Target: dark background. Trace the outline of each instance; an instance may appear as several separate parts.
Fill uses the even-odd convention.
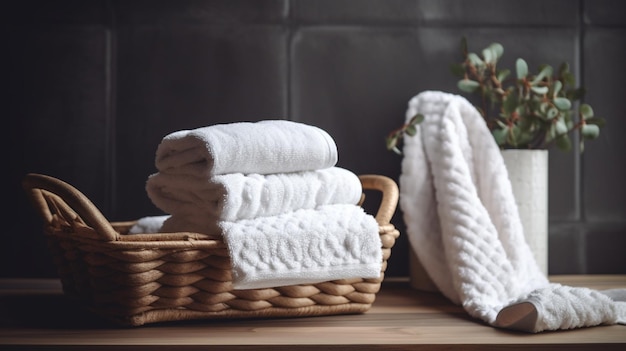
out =
[[[384,136],[402,123],[409,98],[424,90],[441,90],[459,93],[448,65],[460,61],[459,38],[467,36],[471,50],[478,51],[495,40],[505,47],[503,65],[511,66],[517,57],[524,57],[534,72],[539,64],[569,61],[578,81],[589,89],[585,100],[608,122],[599,140],[587,143],[585,153],[550,151],[550,209],[549,273],[626,273],[626,156],[626,10],[622,0],[242,0],[128,1],[100,0],[8,1],[2,5],[2,112],[5,125],[4,200],[2,241],[0,247],[0,277],[55,277],[41,232],[41,222],[21,188],[20,181],[28,171],[48,174],[69,182],[89,197],[112,222],[161,213],[148,200],[143,186],[148,175],[154,172],[154,152],[162,137],[172,131],[226,122],[284,118],[316,125],[330,132],[339,147],[339,165],[358,173],[378,173],[398,179],[401,158],[385,149]],[[394,247],[387,276],[408,276],[408,243],[403,235]],[[403,231],[402,215],[399,211],[392,222]]]

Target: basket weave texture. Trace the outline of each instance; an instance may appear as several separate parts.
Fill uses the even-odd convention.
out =
[[[86,196],[70,185],[56,178],[39,174],[27,174],[23,181],[24,187],[44,222],[44,230],[65,294],[74,299],[97,315],[122,326],[139,326],[149,323],[198,319],[277,317],[291,317],[362,313],[370,308],[380,287],[391,251],[399,233],[390,222],[398,202],[398,187],[392,179],[379,175],[359,175],[364,190],[376,190],[382,193],[376,217],[382,244],[383,262],[381,274],[377,279],[343,279],[307,285],[298,285],[261,289],[233,290],[230,259],[226,245],[223,241],[203,234],[186,232],[124,235],[136,221],[109,222]]]

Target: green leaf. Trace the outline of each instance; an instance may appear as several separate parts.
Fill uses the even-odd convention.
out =
[[[531,88],[530,89],[537,94],[541,95],[546,94],[548,93],[549,89],[548,87],[544,86],[531,86]]]
[[[521,131],[526,133],[530,131],[533,126],[532,120],[529,118],[522,118],[519,122],[518,124]]]
[[[500,129],[495,129],[491,132],[497,144],[500,146],[504,145],[506,141],[508,132],[509,130],[507,126],[504,127]]]
[[[398,146],[402,134],[400,130],[398,130],[388,135],[386,139],[386,144],[387,150],[393,151],[395,153],[399,155],[402,155],[402,153]]]
[[[462,79],[464,80],[460,80],[457,84],[458,88],[463,91],[468,93],[472,93],[481,85],[477,82],[472,80],[466,79]]]
[[[591,124],[596,125],[601,128],[605,126],[606,122],[607,121],[603,118],[599,117],[592,117],[585,120],[586,124]]]
[[[600,131],[598,126],[593,124],[584,124],[581,129],[581,133],[584,139],[594,139],[598,137]]]
[[[415,125],[419,124],[423,122],[425,117],[424,116],[424,115],[417,113],[419,114],[417,114],[411,118],[409,124],[414,125]]]
[[[483,61],[477,54],[473,53],[469,53],[468,56],[469,61],[474,65],[476,66],[480,66],[480,67],[484,66],[484,62]]]
[[[518,100],[516,95],[514,94],[509,94],[503,98],[502,108],[506,115],[508,115],[512,113],[516,108],[518,104]]]
[[[394,134],[387,137],[386,140],[386,147],[388,150],[392,150],[397,144],[398,143],[397,134],[394,133]]]
[[[579,109],[579,111],[584,121],[594,116],[594,113],[592,107],[588,104],[582,104]]]
[[[497,73],[497,77],[498,81],[502,82],[503,81],[510,75],[511,71],[507,69],[503,69],[505,70],[502,70]]]
[[[528,72],[528,67],[526,61],[521,58],[518,58],[516,62],[516,70],[517,78],[519,79],[523,79],[527,76]]]
[[[586,91],[583,87],[576,89],[568,91],[568,94],[566,95],[570,100],[574,101],[581,100],[585,95]]]
[[[386,144],[388,149],[396,145],[397,144],[398,138],[399,133],[396,130],[396,132],[389,134],[386,138]]]
[[[553,88],[553,97],[557,97],[561,90],[563,85],[562,86],[562,82],[558,80],[557,79],[554,83]]]
[[[555,125],[556,133],[558,135],[566,134],[568,131],[567,125],[563,119],[558,119]]]
[[[413,136],[417,133],[417,129],[415,125],[411,124],[412,125],[407,126],[405,130],[404,129],[405,134],[410,135],[408,136]]]
[[[556,144],[558,148],[564,151],[568,151],[571,150],[571,141],[568,135],[564,134],[559,136],[556,140]]]
[[[545,137],[545,141],[548,142],[552,141],[557,135],[556,136],[556,131],[555,124],[553,123],[551,123],[546,133]]]
[[[459,78],[463,78],[466,72],[465,67],[461,64],[451,64],[450,66],[450,70],[454,76],[458,77]]]
[[[494,54],[497,61],[501,56],[502,57],[504,50],[503,46],[499,43],[495,42],[497,43],[491,43],[489,47]]]
[[[462,37],[461,40],[461,51],[465,56],[465,52],[466,54],[468,50],[467,40],[466,37]]]
[[[566,85],[570,85],[572,86],[576,85],[576,77],[571,73],[573,72],[565,72],[561,75],[561,79],[563,79],[563,83]]]
[[[533,138],[533,134],[529,132],[521,130],[520,135],[519,133],[518,145],[525,145],[529,144],[532,140]]]
[[[531,85],[535,85],[542,81],[545,77],[548,77],[552,75],[553,70],[551,66],[547,65],[545,65],[540,72],[533,80],[531,83]]]
[[[494,54],[490,48],[487,48],[483,49],[482,53],[484,60],[487,64],[490,64],[495,62],[496,58]]]
[[[569,99],[562,97],[558,97],[554,99],[554,103],[556,107],[560,110],[565,111],[570,109],[571,107],[571,102]]]
[[[559,69],[559,76],[561,76],[561,78],[564,74],[569,73],[569,64],[566,62],[564,62],[560,64]]]
[[[507,136],[508,136],[507,140],[510,145],[514,147],[518,147],[519,143],[518,141],[521,132],[518,126],[514,125],[508,129],[510,129],[510,131]]]

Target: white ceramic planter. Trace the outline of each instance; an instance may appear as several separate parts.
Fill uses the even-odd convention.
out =
[[[544,274],[548,275],[548,150],[503,150],[502,154],[507,170],[527,242],[540,268]],[[424,269],[414,252],[410,249],[410,284],[415,289],[425,291],[437,291],[437,288]]]
[[[544,274],[548,275],[548,150],[503,150],[502,154],[504,159],[524,230],[526,240],[530,247],[540,268]]]

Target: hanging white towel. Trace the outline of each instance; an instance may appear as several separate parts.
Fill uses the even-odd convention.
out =
[[[309,209],[328,204],[358,204],[362,194],[362,185],[357,175],[343,168],[333,167],[324,169],[289,173],[280,173],[267,175],[234,173],[203,178],[159,172],[150,176],[145,186],[149,197],[155,205],[166,213],[178,216],[195,216],[206,221],[217,220],[231,221],[276,215],[300,209]]]
[[[406,136],[404,140],[400,199],[411,247],[440,291],[453,302],[461,304],[469,314],[494,326],[536,332],[626,322],[626,302],[619,302],[600,292],[585,288],[575,288],[550,283],[540,270],[524,238],[523,230],[504,163],[500,151],[479,112],[464,97],[435,91],[426,91],[410,100],[406,116],[407,121],[418,112],[426,117],[415,136]]]
[[[276,216],[220,223],[226,243],[230,253],[233,269],[233,285],[235,289],[249,289],[301,284],[309,284],[338,279],[357,278],[377,278],[381,275],[382,259],[382,252],[378,225],[374,217],[365,213],[361,207],[355,205],[338,204],[322,206],[317,209],[304,209]]]
[[[264,120],[257,122],[243,122],[214,125],[191,130],[182,130],[167,135],[157,147],[155,164],[159,171],[174,174],[183,174],[201,177],[231,173],[255,173],[264,174],[293,172],[327,168],[335,165],[338,157],[336,144],[327,132],[317,127],[287,120]]]

